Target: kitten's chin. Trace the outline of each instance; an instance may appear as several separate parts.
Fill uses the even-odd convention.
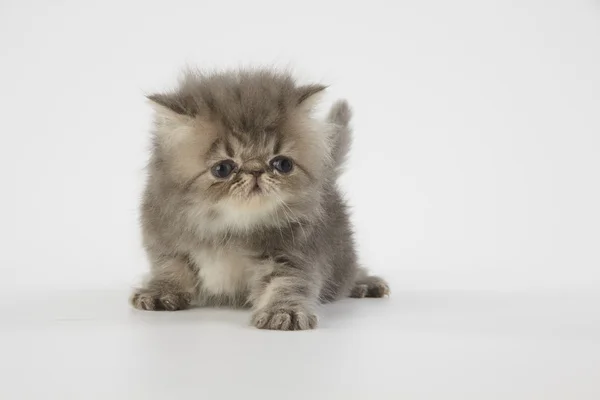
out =
[[[277,212],[280,202],[277,197],[266,193],[261,189],[260,191],[252,192],[242,198],[232,198],[221,201],[217,207],[219,217],[218,222],[222,227],[228,229],[232,228],[242,230],[246,230],[260,226],[265,226],[272,225],[276,223]]]
[[[253,202],[255,202],[253,203],[264,201],[264,198],[267,197],[267,193],[260,186],[256,185],[254,187],[249,190],[245,197],[247,198],[242,201]]]

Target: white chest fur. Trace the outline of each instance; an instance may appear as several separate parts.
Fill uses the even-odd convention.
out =
[[[228,295],[232,296],[242,292],[248,289],[248,285],[253,271],[252,262],[248,255],[229,250],[218,250],[208,247],[200,249],[192,254],[195,263],[199,269],[199,275],[201,282],[202,291],[211,295]]]

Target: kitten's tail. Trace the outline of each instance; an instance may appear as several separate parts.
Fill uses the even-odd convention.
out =
[[[332,156],[338,176],[341,173],[352,143],[352,131],[350,126],[350,122],[352,117],[352,111],[347,101],[345,100],[338,100],[331,108],[328,115],[327,120],[333,127],[334,131],[332,137],[333,142],[332,147]]]

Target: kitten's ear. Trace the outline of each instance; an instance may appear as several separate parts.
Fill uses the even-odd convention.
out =
[[[154,116],[155,132],[159,138],[164,139],[168,142],[177,141],[193,129],[195,119],[193,114],[189,110],[189,106],[182,97],[168,94],[154,94],[146,96],[155,112]]]
[[[169,94],[157,93],[145,96],[150,102],[150,103],[157,113],[165,117],[181,118],[177,116],[188,117],[193,117],[198,112],[197,107],[192,97],[181,94]]]
[[[304,85],[297,88],[297,102],[298,106],[305,110],[310,111],[319,101],[324,93],[323,92],[327,89],[327,85],[315,84],[311,84],[309,85]]]
[[[198,107],[192,96],[181,93],[156,93],[146,96],[146,97],[153,106],[156,105],[161,106],[170,111],[176,114],[182,115],[195,116],[198,112]]]

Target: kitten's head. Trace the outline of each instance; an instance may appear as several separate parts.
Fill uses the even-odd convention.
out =
[[[176,92],[148,96],[156,110],[154,155],[150,179],[158,179],[169,184],[174,191],[168,192],[163,191],[163,195],[185,196],[186,202],[195,206],[200,215],[219,222],[223,227],[248,229],[258,224],[278,223],[305,217],[318,211],[323,185],[334,177],[335,124],[315,120],[311,115],[314,104],[325,87],[321,85],[298,86],[290,76],[270,71],[241,71],[206,75],[188,73]]]

